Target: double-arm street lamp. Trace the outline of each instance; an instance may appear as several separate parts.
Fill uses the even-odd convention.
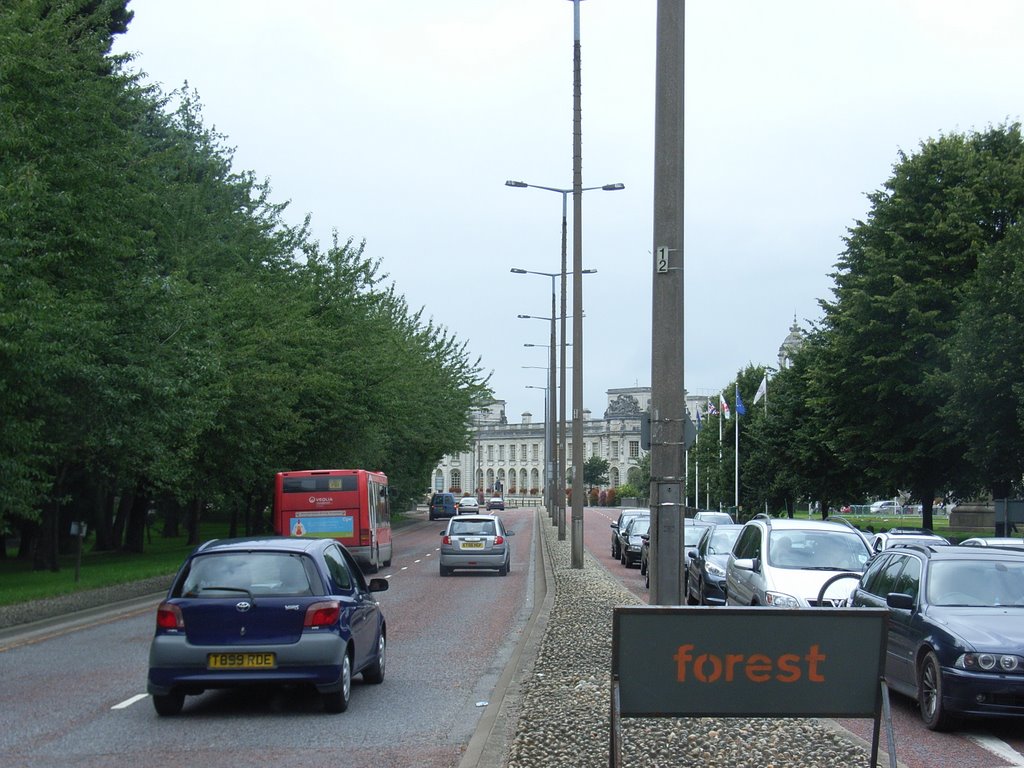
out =
[[[545,420],[547,424],[545,447],[546,455],[545,487],[547,492],[548,513],[552,524],[558,525],[558,519],[556,497],[558,484],[555,469],[558,465],[555,433],[556,418],[555,401],[555,379],[556,317],[554,313],[555,306],[554,277],[552,274],[552,314],[550,318],[521,314],[516,317],[523,319],[538,319],[550,322],[549,367],[549,377],[548,394],[546,398]],[[513,268],[512,272],[525,274],[529,271]]]
[[[517,188],[532,188],[555,192],[562,195],[561,248],[561,271],[557,273],[533,273],[561,278],[560,348],[559,405],[560,444],[559,449],[559,539],[564,541],[565,510],[566,416],[566,320],[567,274],[573,274],[576,301],[573,339],[575,344],[573,366],[574,415],[573,422],[573,457],[579,459],[578,464],[574,459],[573,484],[579,491],[573,495],[572,552],[572,567],[582,568],[583,556],[582,483],[583,472],[582,461],[582,298],[582,275],[596,270],[582,270],[581,258],[575,258],[580,243],[574,244],[574,270],[570,273],[567,268],[567,198],[575,190],[530,184],[522,181],[506,180],[506,186]],[[595,190],[618,191],[626,187],[621,183],[612,183],[599,186],[578,188],[580,192]],[[521,274],[527,271],[512,269]]]

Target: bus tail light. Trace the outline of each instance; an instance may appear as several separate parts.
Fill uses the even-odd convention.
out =
[[[304,621],[304,628],[318,628],[335,624],[338,620],[340,616],[340,603],[337,601],[320,601],[312,604],[307,608]]]

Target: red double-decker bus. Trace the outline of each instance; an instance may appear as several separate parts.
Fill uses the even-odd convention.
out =
[[[392,541],[387,477],[383,473],[357,469],[309,470],[276,473],[273,527],[278,535],[337,539],[346,547],[367,572],[376,572],[381,566],[388,567],[392,560]]]

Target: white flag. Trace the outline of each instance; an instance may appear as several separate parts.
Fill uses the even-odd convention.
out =
[[[765,374],[758,388],[754,398],[753,403],[756,404],[760,399],[766,395],[767,387],[767,378],[766,374]]]
[[[730,419],[730,409],[727,402],[725,401],[724,397],[720,392],[720,401],[719,408],[725,419]]]

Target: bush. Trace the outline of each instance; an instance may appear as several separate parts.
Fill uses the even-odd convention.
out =
[[[607,506],[617,506],[619,496],[618,489],[615,488],[607,489],[605,502]]]

